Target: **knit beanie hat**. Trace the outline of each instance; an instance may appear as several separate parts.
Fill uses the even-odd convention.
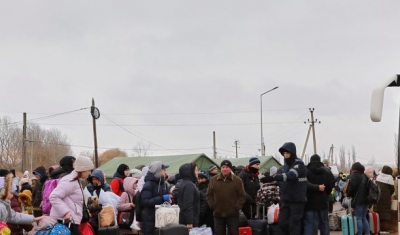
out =
[[[36,168],[33,172],[34,175],[38,175],[42,180],[46,175],[46,169],[42,166],[40,166]]]
[[[210,172],[215,169],[217,169],[217,166],[213,164],[209,166],[208,171]]]
[[[269,174],[270,176],[274,176],[277,172],[277,167],[274,166],[270,168],[270,173]]]
[[[76,158],[72,156],[66,156],[62,158],[59,163],[60,167],[62,167],[65,171],[69,172],[73,170],[74,170],[73,165],[74,161],[76,161]]]
[[[208,177],[208,175],[206,171],[202,170],[200,170],[198,174],[198,178],[203,179],[207,179]]]
[[[252,166],[254,164],[260,163],[260,160],[256,157],[251,157],[249,161],[249,166]]]
[[[134,168],[130,170],[130,176],[134,178],[140,179],[142,176],[142,171],[138,169]]]
[[[76,159],[75,166],[75,171],[78,172],[82,172],[94,169],[94,165],[92,161],[87,157],[81,156]]]
[[[321,162],[321,159],[319,155],[315,154],[313,155],[312,155],[310,159],[310,163],[315,162]]]
[[[221,167],[225,165],[226,166],[228,166],[231,170],[232,168],[232,163],[228,160],[223,160],[220,165]]]

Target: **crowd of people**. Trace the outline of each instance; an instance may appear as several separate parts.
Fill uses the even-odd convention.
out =
[[[378,203],[372,207],[380,216],[382,230],[390,230],[392,216],[390,208],[391,198],[395,191],[392,167],[384,166],[379,176],[370,166],[366,168],[358,162],[352,164],[349,177],[342,173],[335,179],[326,162],[322,162],[318,155],[313,155],[307,165],[297,157],[295,143],[287,142],[278,150],[284,158],[284,165],[278,169],[275,165],[261,175],[260,168],[260,160],[256,157],[251,157],[247,166],[233,166],[229,160],[223,160],[219,166],[211,165],[205,170],[201,169],[194,163],[183,164],[176,175],[167,175],[168,165],[156,160],[147,166],[129,166],[125,164],[119,165],[109,185],[103,172],[95,168],[90,158],[66,156],[61,159],[59,167],[47,171],[44,166],[37,167],[31,174],[25,171],[20,180],[13,171],[0,169],[0,229],[9,229],[12,234],[22,234],[29,231],[34,232],[56,223],[68,225],[71,234],[81,234],[83,224],[90,225],[95,234],[100,227],[99,216],[105,205],[112,206],[115,211],[116,223],[120,223],[118,219],[121,212],[133,212],[128,225],[120,226],[120,230],[125,234],[136,234],[151,235],[155,234],[155,222],[156,206],[164,203],[175,204],[180,207],[179,222],[189,229],[204,225],[211,228],[214,235],[239,235],[240,211],[244,214],[247,220],[254,219],[264,219],[260,210],[264,210],[273,205],[279,205],[280,210],[276,234],[315,234],[319,230],[321,235],[330,234],[328,217],[331,201],[342,201],[345,195],[353,198],[352,206],[357,220],[358,233],[370,234],[369,226],[366,216],[371,206],[367,201],[369,179],[380,187],[382,193]],[[33,227],[34,222],[40,225]]]

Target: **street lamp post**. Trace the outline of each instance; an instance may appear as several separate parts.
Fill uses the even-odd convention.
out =
[[[265,156],[265,147],[263,133],[263,124],[262,109],[263,105],[262,107],[262,96],[278,88],[278,86],[272,89],[265,92],[260,95],[260,105],[261,121],[261,155],[264,156]]]

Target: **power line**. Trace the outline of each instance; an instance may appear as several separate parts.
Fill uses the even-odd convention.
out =
[[[116,113],[114,114],[110,113],[107,115],[124,116],[143,116],[170,115],[204,115],[221,114],[225,114],[246,113],[258,113],[261,111],[217,111],[213,112],[176,112],[156,113]],[[291,109],[271,109],[263,110],[263,112],[273,112],[286,111],[290,111],[303,110],[308,108],[293,108]],[[31,114],[53,114],[55,113],[47,112],[28,112]],[[0,111],[0,113],[12,113],[19,114],[17,113],[22,113],[24,112],[10,111]],[[81,115],[83,114],[79,114],[77,115]]]
[[[55,145],[69,147],[91,148],[93,148],[93,146],[77,145],[67,144],[59,143],[55,143],[40,141],[34,141],[34,140],[30,142],[37,143],[39,143],[49,145]],[[201,148],[195,148],[177,149],[153,149],[149,148],[148,150],[155,151],[180,151],[197,150],[210,149],[213,147],[203,147]],[[132,150],[132,151],[136,150],[140,150],[140,148],[118,148],[118,149],[123,150],[128,151]],[[116,147],[112,148],[108,147],[97,147],[100,149],[105,149],[109,150],[113,149],[117,149],[117,148]]]
[[[97,126],[102,126],[106,127],[111,126],[135,127],[193,127],[200,126],[198,127],[211,126],[235,126],[254,125],[258,125],[261,123],[202,123],[198,124],[122,124],[118,125],[102,124],[97,124]],[[68,123],[38,123],[38,124],[42,125],[57,126],[55,125],[66,126],[92,126],[89,124],[84,124],[80,123],[76,124]],[[265,124],[272,125],[283,124],[300,123],[298,122],[270,122],[268,123],[262,123]]]
[[[134,136],[149,143],[162,148],[164,149],[168,149],[160,145],[156,144],[141,137],[137,135],[120,125],[115,122],[108,117],[103,112],[103,117],[104,117],[108,120],[113,123],[117,126]]]
[[[86,108],[82,108],[65,112],[53,114],[46,116],[30,119],[26,120],[30,122],[41,120],[52,118],[63,115],[68,114],[75,112],[80,111],[91,108],[89,107],[84,107]],[[23,121],[20,121],[11,123],[3,124],[1,126],[18,125],[23,123]]]

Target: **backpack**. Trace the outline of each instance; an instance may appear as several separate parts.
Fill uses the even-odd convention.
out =
[[[134,219],[134,215],[135,209],[132,208],[128,211],[119,211],[117,215],[117,223],[119,227],[119,228],[124,229],[130,229],[130,227]],[[131,198],[129,194],[128,195],[129,203],[131,203]]]
[[[370,204],[376,204],[380,198],[381,194],[381,191],[379,185],[375,184],[371,179],[369,179],[367,185],[368,191],[367,202]]]
[[[136,221],[141,222],[142,222],[142,218],[141,217],[143,208],[141,204],[141,192],[137,192],[135,195],[134,201],[135,207],[135,209]]]
[[[121,192],[125,192],[123,185],[123,181],[125,181],[123,179],[118,177],[116,177],[112,178],[118,180],[119,184],[119,188]]]
[[[46,181],[43,187],[44,187],[43,193],[42,196],[42,210],[43,214],[50,214],[50,209],[51,211],[52,206],[49,200],[50,195],[52,192],[57,186],[60,180],[61,179],[51,179]]]

